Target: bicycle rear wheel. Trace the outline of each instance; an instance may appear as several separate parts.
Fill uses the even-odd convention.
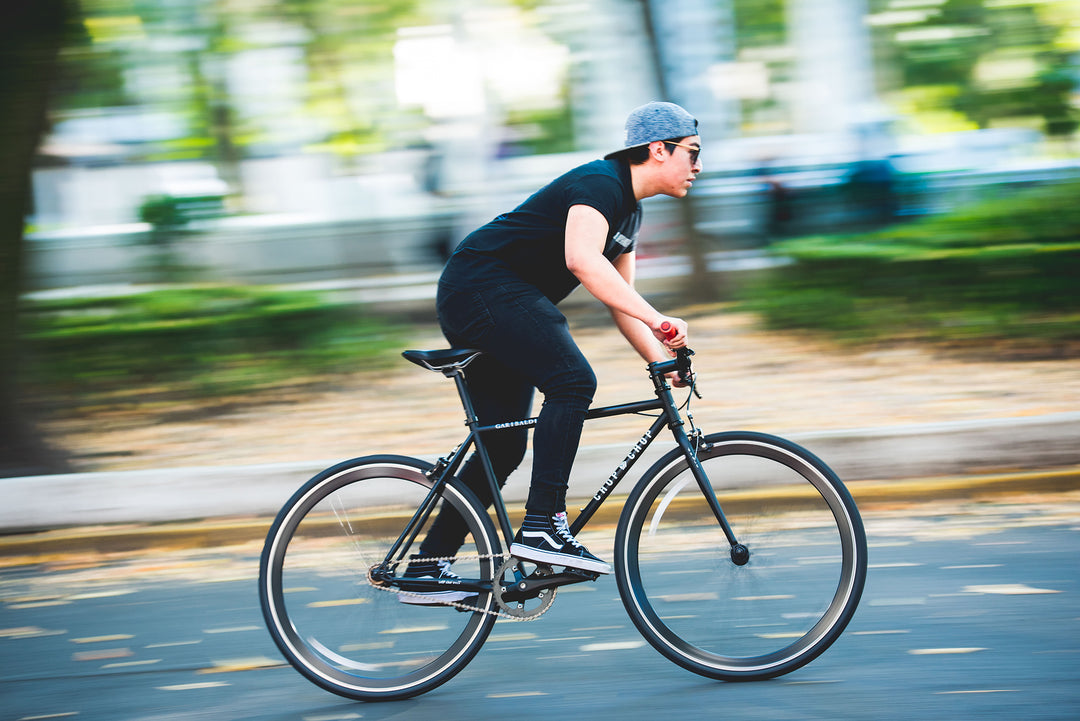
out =
[[[260,600],[268,629],[286,659],[308,679],[327,690],[349,698],[367,700],[406,698],[433,689],[462,670],[483,644],[496,618],[486,612],[462,612],[450,606],[423,606],[400,602],[397,592],[380,589],[368,582],[368,569],[382,561],[433,485],[424,473],[432,465],[416,459],[394,456],[373,456],[348,461],[320,473],[303,486],[282,509],[267,536],[260,565]],[[470,532],[453,568],[460,577],[491,582],[495,562],[488,557],[500,551],[495,528],[474,495],[454,482],[447,484],[440,504],[449,504],[464,517]],[[468,604],[489,611],[495,607],[491,592],[484,592]],[[404,574],[403,563],[395,573]],[[416,537],[422,541],[426,529]]]
[[[628,498],[617,530],[615,568],[624,605],[638,629],[657,650],[679,665],[707,677],[726,680],[756,680],[782,675],[811,662],[837,639],[853,615],[865,582],[867,555],[865,534],[856,505],[836,475],[811,453],[784,439],[746,431],[707,435],[697,453],[739,543],[747,547],[750,559],[740,566],[680,450],[669,453],[648,470]]]

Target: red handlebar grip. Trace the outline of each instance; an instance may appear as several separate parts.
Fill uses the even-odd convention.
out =
[[[675,337],[679,332],[674,328],[670,322],[665,321],[661,324],[660,329],[666,336],[669,340]]]

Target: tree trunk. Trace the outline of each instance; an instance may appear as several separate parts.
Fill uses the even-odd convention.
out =
[[[683,230],[685,244],[691,263],[691,271],[684,292],[685,300],[692,302],[710,302],[720,299],[722,295],[718,281],[709,273],[707,265],[707,252],[704,241],[697,230],[697,216],[692,193],[677,203],[680,222]],[[661,43],[656,33],[656,25],[651,0],[642,0],[644,23],[647,40],[656,74],[662,100],[672,100]]]
[[[56,452],[51,452],[37,431],[24,404],[17,377],[20,357],[19,302],[23,278],[23,256],[25,217],[32,201],[31,172],[35,153],[47,127],[47,107],[58,58],[72,12],[67,0],[35,0],[5,4],[0,14],[0,177],[0,477],[67,470],[66,462]]]

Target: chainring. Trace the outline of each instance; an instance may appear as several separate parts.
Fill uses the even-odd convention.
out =
[[[518,601],[505,599],[505,595],[512,585],[522,582],[526,577],[552,575],[552,567],[545,565],[537,565],[532,573],[525,573],[525,561],[511,556],[498,567],[493,582],[493,595],[499,609],[506,615],[521,620],[531,620],[545,613],[553,603],[556,595],[557,588],[553,587],[539,591],[535,597]]]

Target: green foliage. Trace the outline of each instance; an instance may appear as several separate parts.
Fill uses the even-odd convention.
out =
[[[977,0],[947,0],[893,16],[913,18],[882,23],[875,31],[879,51],[890,59],[896,70],[891,76],[909,103],[924,104],[926,100],[937,99],[939,106],[918,108],[929,118],[937,111],[952,111],[985,128],[1000,124],[1022,124],[1038,118],[1048,135],[1068,135],[1078,126],[1078,113],[1069,100],[1077,85],[1068,48],[1060,42],[1067,29],[1050,14],[1040,12],[1040,2],[1029,0],[993,4]],[[871,7],[884,18],[895,8],[885,0],[872,0]]]
[[[524,131],[521,138],[516,142],[517,150],[530,154],[537,154],[569,152],[574,149],[574,130],[569,104],[550,109],[508,112],[507,125]]]
[[[1035,189],[984,202],[949,215],[892,227],[867,235],[800,238],[776,246],[776,252],[794,259],[794,264],[778,268],[748,290],[748,305],[762,314],[770,328],[819,328],[855,340],[890,337],[916,337],[952,340],[995,337],[1080,340],[1080,294],[1075,291],[1080,273],[1080,183],[1073,183]]]
[[[174,229],[185,225],[187,221],[180,209],[177,199],[166,195],[154,195],[146,198],[139,209],[139,218],[141,222],[148,223],[156,229]]]
[[[225,214],[224,201],[220,195],[211,194],[198,196],[192,195],[181,197],[160,194],[146,197],[139,209],[139,219],[159,231],[174,231],[183,227],[194,220],[217,217]]]
[[[787,38],[787,17],[784,0],[735,0],[734,5],[735,33],[741,47],[778,46],[784,44]]]
[[[112,297],[32,301],[24,308],[23,327],[30,362],[26,372],[31,383],[53,395],[73,394],[82,398],[137,396],[149,392],[184,395],[214,395],[239,392],[379,363],[401,344],[394,329],[363,313],[357,306],[329,301],[315,293],[232,287],[191,287]]]

